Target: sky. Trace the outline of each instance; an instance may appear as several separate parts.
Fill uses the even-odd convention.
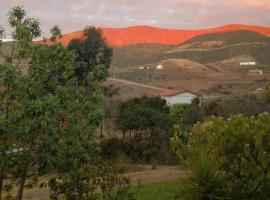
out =
[[[177,29],[195,29],[208,28],[220,26],[227,24],[249,24],[270,27],[270,0],[0,0],[0,26],[7,28],[7,12],[13,7],[18,5],[23,6],[29,16],[34,17],[39,19],[44,34],[47,35],[49,29],[54,25],[59,25],[64,33],[80,30],[86,26],[107,27],[124,27],[138,25],[147,25],[164,28]]]

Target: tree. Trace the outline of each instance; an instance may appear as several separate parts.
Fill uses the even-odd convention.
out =
[[[104,86],[103,89],[104,96],[107,98],[107,105],[109,106],[111,98],[112,98],[117,95],[119,94],[119,92],[120,88],[113,88],[115,87],[111,84],[108,86]]]
[[[265,98],[267,103],[270,104],[270,89],[268,89],[265,93]]]
[[[139,162],[143,161],[146,162],[163,161],[165,156],[171,153],[169,145],[169,138],[171,137],[173,121],[171,117],[169,112],[169,108],[166,104],[166,101],[158,97],[148,97],[144,96],[134,98],[120,104],[116,121],[117,126],[123,133],[123,140],[125,137],[125,135],[128,131],[130,134],[131,145],[132,149],[127,152],[128,156],[132,158],[135,162]]]
[[[158,97],[148,97],[145,96],[141,97],[137,97],[129,100],[120,104],[117,118],[116,122],[119,129],[121,129],[124,133],[128,131],[134,132],[136,137],[140,137],[151,138],[156,131],[168,131],[171,127],[172,120],[169,114],[169,108],[166,104],[166,101]]]
[[[179,199],[245,199],[250,200],[265,199],[269,198],[270,174],[270,118],[270,114],[262,114],[255,117],[245,117],[241,115],[233,116],[227,120],[219,117],[214,118],[205,123],[195,125],[191,132],[185,135],[178,129],[172,143],[173,148],[178,154],[184,165],[189,171],[188,178],[183,185]]]
[[[95,28],[96,27],[86,27],[84,31],[84,34],[83,39],[76,39],[72,40],[68,46],[68,49],[74,50],[76,52],[77,56],[75,60],[78,65],[80,65],[80,67],[76,70],[76,74],[80,80],[84,80],[88,74],[92,73],[90,72],[95,72],[96,67],[98,66],[105,69],[104,72],[109,68],[111,62],[112,50],[106,43],[105,39],[103,38],[100,30]],[[103,77],[104,79],[104,76],[100,76]]]
[[[13,30],[12,35],[14,40],[11,45],[11,49],[9,55],[1,51],[1,55],[4,60],[0,67],[0,84],[1,92],[0,96],[1,104],[0,118],[1,134],[1,145],[0,152],[1,156],[0,165],[0,200],[2,197],[2,192],[4,188],[10,189],[10,184],[4,185],[3,180],[10,177],[11,173],[13,172],[10,167],[20,161],[15,154],[19,152],[22,149],[17,141],[18,134],[19,135],[16,124],[16,118],[19,114],[19,112],[24,93],[22,89],[25,79],[20,68],[20,63],[31,53],[31,44],[32,40],[40,35],[39,22],[32,18],[25,18],[25,11],[20,7],[14,7],[8,14],[8,22]],[[21,198],[22,189],[20,188],[18,192],[17,199]],[[5,31],[1,29],[1,37],[4,35]]]
[[[112,98],[117,95],[118,95],[120,88],[114,88],[112,84],[108,85],[110,86],[103,86],[103,91],[104,97],[106,102],[103,103],[102,122],[101,120],[100,129],[100,136],[102,139],[103,135],[103,130],[104,124],[108,125],[110,122],[107,120],[107,123],[104,123],[105,120],[108,119],[112,119],[115,111],[115,104],[112,103]]]
[[[8,184],[14,184],[18,185],[16,200],[21,200],[25,186],[32,186],[40,176],[53,170],[66,175],[68,181],[72,181],[73,191],[79,192],[78,188],[82,185],[87,171],[86,166],[95,160],[95,147],[92,141],[93,131],[99,124],[101,113],[100,107],[102,91],[102,83],[106,78],[110,57],[107,53],[105,43],[96,43],[87,35],[84,42],[78,42],[85,52],[94,52],[93,56],[98,56],[93,63],[90,57],[89,63],[83,63],[84,55],[79,51],[64,48],[61,44],[55,44],[50,46],[33,44],[32,40],[40,35],[39,22],[35,19],[27,17],[22,7],[15,7],[9,13],[9,23],[13,30],[12,34],[14,41],[11,47],[11,54],[0,53],[5,57],[0,69],[0,99],[1,103],[0,122],[0,153],[1,157],[0,164],[0,199],[4,186],[4,179],[9,178]],[[59,37],[61,33],[57,26],[51,30],[53,38]],[[57,182],[60,177],[51,177]],[[96,31],[96,38],[102,38]]]
[[[182,130],[188,130],[196,123],[203,120],[204,116],[204,112],[203,111],[199,105],[199,104],[196,100],[189,104],[177,104],[170,107],[170,111],[171,115],[174,119],[175,123],[180,126]]]

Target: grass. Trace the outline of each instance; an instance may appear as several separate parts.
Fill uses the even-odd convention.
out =
[[[138,186],[132,189],[135,199],[140,200],[174,200],[175,195],[179,189],[179,181],[165,181],[167,182],[153,183],[145,185]]]

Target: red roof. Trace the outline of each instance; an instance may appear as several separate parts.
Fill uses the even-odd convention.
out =
[[[164,92],[160,93],[160,96],[173,96],[177,94],[182,93],[181,91],[177,90],[165,90],[167,91],[162,91]]]
[[[190,91],[184,90],[185,91],[175,90],[168,90],[166,91],[165,91],[159,94],[161,96],[169,97],[172,96],[183,93],[187,92],[190,93],[194,94],[198,96],[202,96],[198,94]]]

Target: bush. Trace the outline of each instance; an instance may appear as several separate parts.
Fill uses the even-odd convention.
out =
[[[231,96],[220,98],[210,102],[205,102],[203,106],[204,112],[205,110],[206,115],[210,116],[214,115],[215,116],[221,116],[227,118],[231,115],[236,114],[240,114],[240,113],[246,116],[258,115],[259,114],[263,112],[269,112],[270,110],[267,104],[267,96],[266,94],[264,99],[264,96],[252,94],[247,95]]]
[[[115,158],[119,155],[123,153],[125,153],[125,149],[126,149],[125,145],[128,145],[124,143],[123,140],[121,140],[117,138],[110,138],[112,139],[105,140],[100,143],[101,153],[102,157],[106,158],[107,159]]]
[[[130,186],[131,187],[129,178],[125,177],[122,169],[114,166],[109,165],[103,164],[93,167],[86,167],[83,169],[75,170],[71,173],[67,174],[63,174],[58,177],[51,178],[49,182],[50,192],[50,200],[55,200],[62,199],[63,196],[67,200],[134,200],[133,194],[130,190]]]
[[[134,139],[125,140],[114,138],[106,140],[100,143],[101,155],[104,158],[111,161],[118,161],[120,156],[125,161],[132,163],[155,164],[175,164],[179,162],[177,158],[171,149],[169,143],[169,138],[157,137],[150,143],[143,141],[137,141]]]
[[[179,199],[187,199],[191,200],[196,199],[250,199],[254,200],[261,199],[268,199],[270,195],[269,189],[270,185],[270,114],[262,114],[256,117],[245,117],[241,115],[234,116],[225,121],[223,118],[214,118],[209,122],[195,125],[190,134],[183,134],[180,130],[176,131],[176,135],[172,141],[173,148],[178,154],[184,165],[190,172],[187,180],[182,187],[182,193]]]

